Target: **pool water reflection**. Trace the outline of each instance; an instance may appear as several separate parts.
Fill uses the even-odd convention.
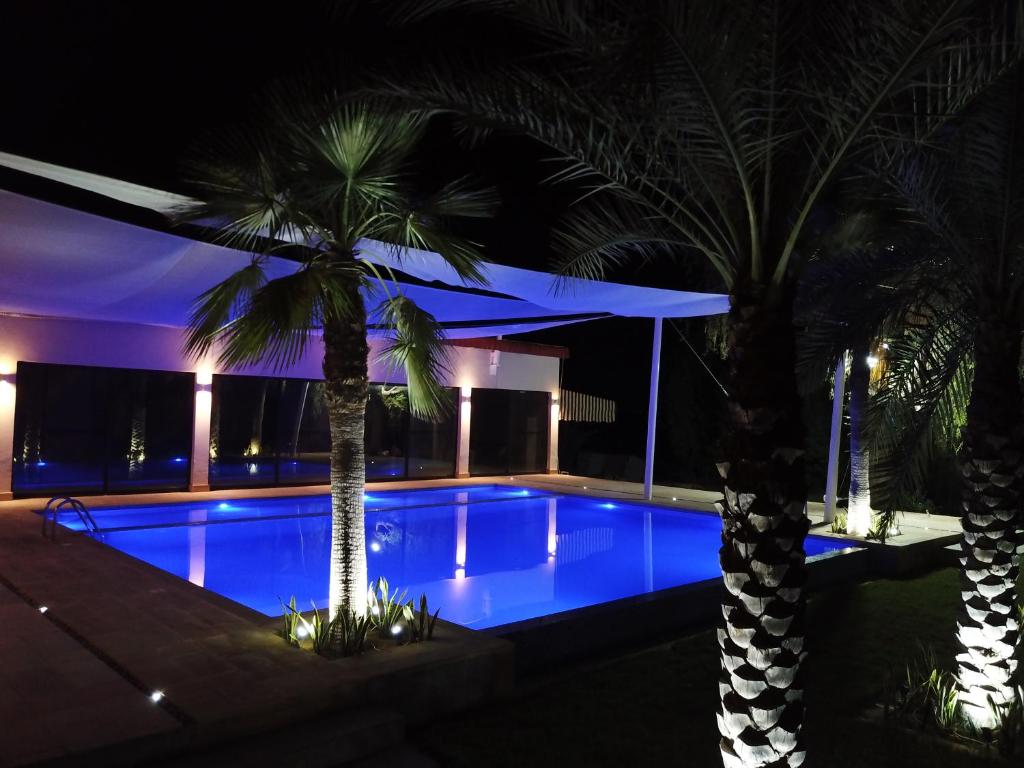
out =
[[[424,593],[445,619],[473,628],[491,627],[716,577],[721,521],[714,515],[502,486],[479,486],[470,488],[370,492],[366,501],[367,558],[370,577],[386,576],[392,585],[408,589],[410,598]],[[294,595],[299,606],[326,604],[330,533],[329,498],[317,496],[94,510],[104,543],[270,616],[281,614],[281,602]],[[809,556],[845,548],[845,541],[809,536],[805,545]]]

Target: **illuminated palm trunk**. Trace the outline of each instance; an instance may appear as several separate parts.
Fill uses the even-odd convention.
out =
[[[329,591],[329,613],[332,620],[344,606],[361,614],[365,611],[368,582],[365,546],[364,504],[365,462],[364,425],[368,388],[366,325],[363,303],[355,285],[349,298],[356,319],[334,319],[324,324],[324,355],[325,395],[331,436],[330,475],[332,506],[332,524]]]
[[[872,520],[870,501],[869,452],[865,424],[867,414],[871,368],[867,360],[870,350],[866,344],[853,350],[849,380],[850,399],[849,404],[850,434],[850,480],[846,532],[852,535],[864,536],[869,532]]]
[[[1001,708],[1013,700],[1013,684],[1018,664],[1014,654],[1020,636],[1016,610],[1016,584],[1019,572],[1017,518],[1020,513],[1020,482],[1023,471],[1020,435],[1021,397],[1017,366],[1020,353],[1020,335],[1004,323],[990,321],[980,323],[975,336],[975,376],[964,434],[964,444],[959,459],[962,486],[961,603],[957,623],[959,697],[965,716],[978,726],[991,727],[995,722],[991,704]]]
[[[795,375],[794,337],[789,301],[783,296],[774,302],[757,295],[750,297],[734,297],[729,316],[729,425],[720,472],[724,482],[724,501],[720,504],[723,526],[720,560],[725,587],[723,602],[724,627],[718,630],[721,659],[719,722],[723,760],[727,768],[755,766],[801,766],[805,755],[801,734],[803,686],[799,667],[804,655],[804,585],[806,578],[804,540],[810,526],[805,513],[806,492],[803,452],[803,428]]]

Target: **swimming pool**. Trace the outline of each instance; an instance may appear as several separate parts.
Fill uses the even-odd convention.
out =
[[[366,495],[367,559],[370,578],[382,575],[416,599],[423,593],[444,619],[481,630],[717,577],[721,521],[715,515],[509,486],[464,487],[371,492]],[[330,539],[329,496],[303,496],[93,509],[100,531],[90,535],[105,544],[269,616],[282,614],[281,601],[295,596],[300,609],[326,606]],[[847,542],[810,535],[805,542],[809,557],[845,549]],[[61,523],[81,531],[79,521],[64,513]]]

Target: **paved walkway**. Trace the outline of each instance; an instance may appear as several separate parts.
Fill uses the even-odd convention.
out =
[[[912,512],[901,512],[899,519],[900,535],[892,537],[887,541],[888,545],[903,547],[928,541],[959,535],[961,527],[959,518],[955,517]],[[559,488],[596,495],[614,495],[623,498],[644,499],[642,483],[607,480],[571,475],[532,475],[522,477],[532,485],[545,488]],[[658,503],[682,508],[715,511],[714,503],[721,498],[721,492],[659,485],[654,485],[653,490],[653,500]],[[808,514],[811,520],[813,533],[820,535],[832,535],[823,521],[824,504],[811,501],[808,505]],[[846,539],[864,541],[863,537],[841,536]]]
[[[406,674],[423,676],[476,658],[478,677],[487,677],[491,655],[509,651],[506,642],[451,626],[437,641],[335,662],[288,646],[273,633],[278,622],[81,535],[61,529],[56,543],[41,537],[38,500],[0,503],[0,745],[0,767],[57,758],[119,744],[122,749],[101,765],[130,762],[168,751],[198,748],[236,736],[285,728],[329,713],[384,704]],[[408,698],[421,693],[415,684],[406,684]],[[157,690],[164,696],[157,704],[149,696]]]

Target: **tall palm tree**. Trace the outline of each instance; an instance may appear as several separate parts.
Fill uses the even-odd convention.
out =
[[[185,348],[198,357],[216,349],[221,366],[242,367],[266,360],[284,368],[298,360],[311,345],[322,345],[326,401],[331,437],[330,472],[332,507],[329,610],[332,619],[342,608],[363,612],[367,587],[363,499],[365,477],[364,422],[368,388],[368,317],[389,330],[388,359],[406,370],[412,412],[427,418],[435,417],[447,402],[438,380],[448,366],[444,334],[432,316],[418,308],[390,278],[359,257],[365,240],[384,241],[400,255],[403,246],[438,251],[462,277],[479,281],[479,254],[475,245],[445,230],[449,218],[489,216],[494,196],[459,179],[427,193],[417,185],[412,160],[428,122],[422,114],[396,111],[381,101],[295,95],[282,89],[269,94],[258,117],[217,137],[190,162],[190,179],[200,193],[201,203],[181,213],[188,220],[214,224],[224,243],[253,253],[250,264],[201,295],[194,306]],[[292,259],[296,268],[284,276],[268,274],[271,254]],[[384,301],[368,310],[363,299],[370,287]]]
[[[886,248],[832,263],[828,278],[808,288],[825,302],[865,285],[857,308],[840,299],[825,311],[854,334],[884,332],[890,337],[886,367],[867,428],[880,456],[875,489],[888,509],[910,489],[921,485],[931,448],[937,443],[957,448],[961,482],[961,604],[957,620],[959,698],[964,715],[977,726],[994,727],[997,710],[1013,702],[1020,632],[1016,611],[1022,499],[1024,430],[1020,371],[1024,317],[1024,76],[1019,65],[1006,74],[957,122],[944,146],[907,153],[881,178],[887,185],[886,203],[901,215],[904,232],[892,236]]]
[[[721,563],[724,584],[719,723],[723,759],[727,766],[794,766],[803,763],[801,661],[804,656],[805,511],[804,446],[795,364],[792,304],[796,281],[806,257],[805,236],[825,193],[856,161],[912,132],[929,134],[1003,66],[1010,51],[1002,5],[958,0],[767,2],[760,0],[667,0],[642,5],[615,2],[496,0],[495,7],[543,42],[548,56],[493,73],[477,67],[428,71],[418,84],[396,84],[393,91],[474,117],[469,126],[483,132],[498,127],[526,132],[564,161],[551,179],[583,187],[583,199],[563,222],[556,244],[565,256],[560,268],[577,276],[596,277],[633,259],[694,253],[705,262],[732,299],[727,322],[729,421],[719,469],[724,487]],[[430,5],[446,10],[464,3],[440,0]]]

